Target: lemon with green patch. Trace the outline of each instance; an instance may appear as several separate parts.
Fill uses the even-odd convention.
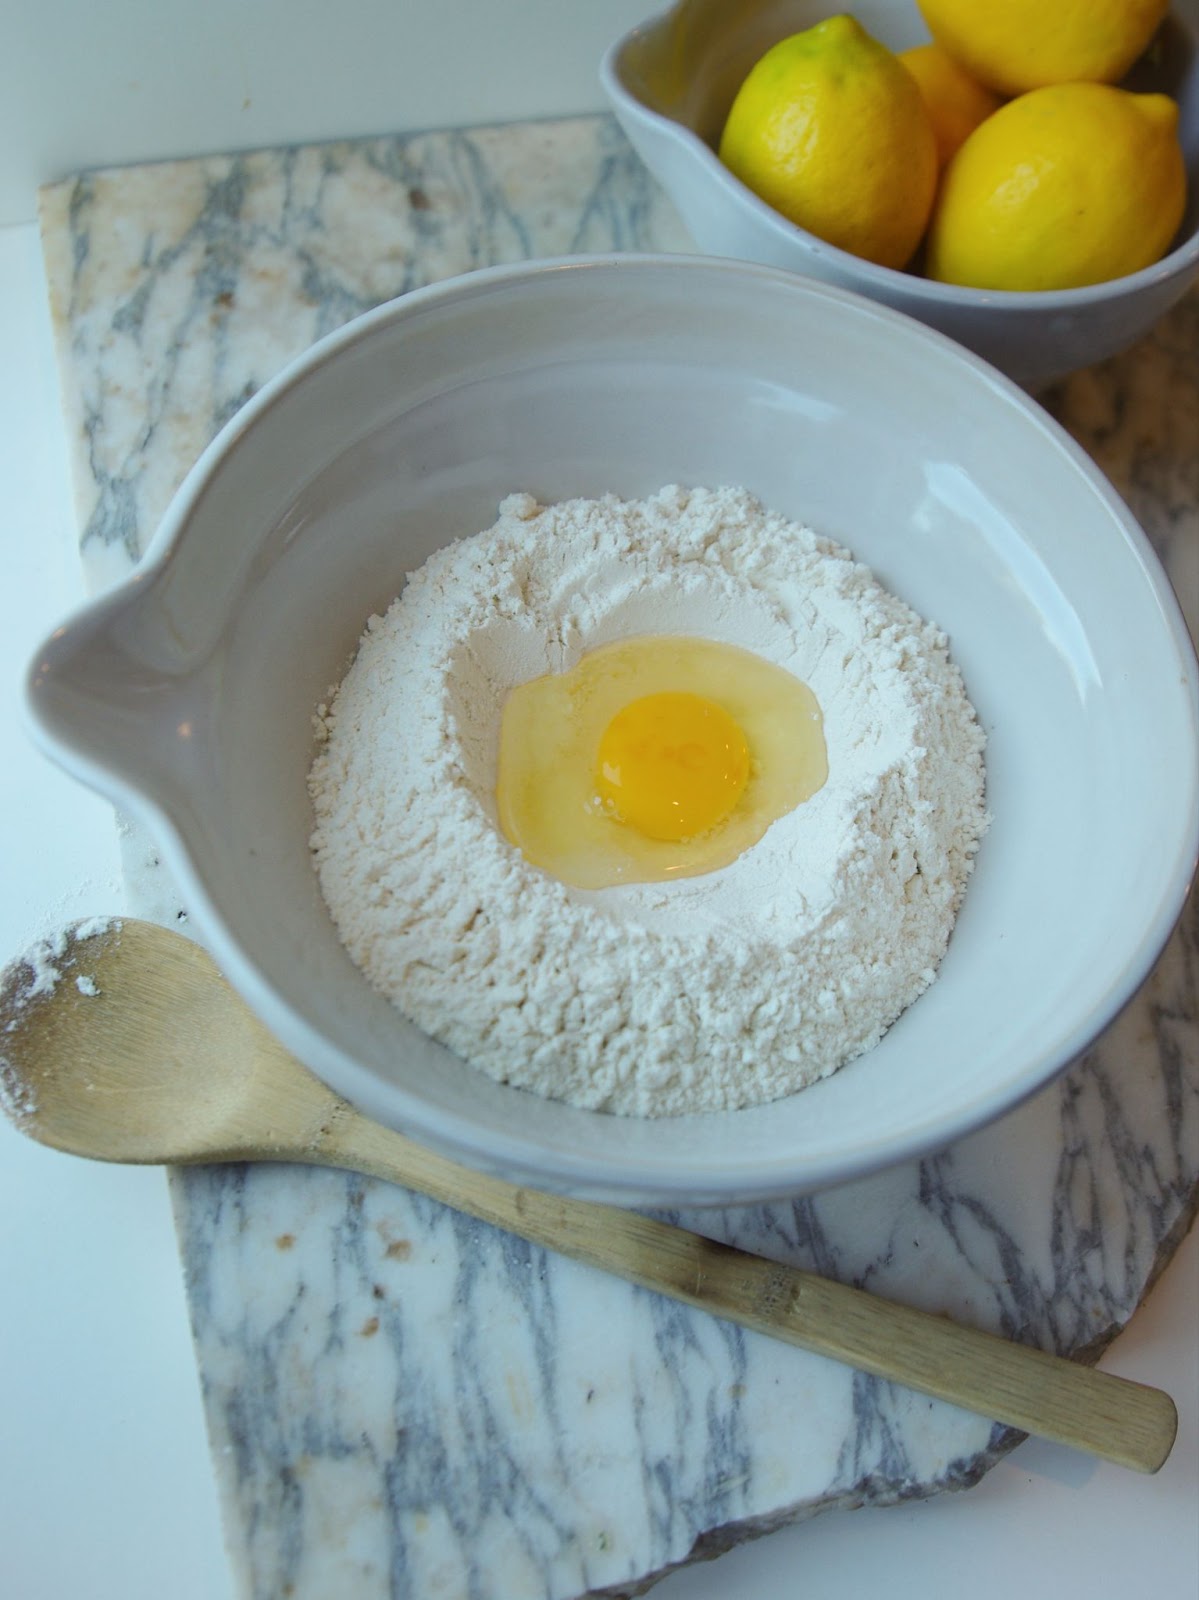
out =
[[[936,189],[938,162],[934,130],[918,86],[896,56],[847,15],[839,15],[779,42],[749,72],[731,107],[719,146],[720,160],[751,190],[790,221],[842,250],[884,266],[902,269],[912,257],[926,228]]]

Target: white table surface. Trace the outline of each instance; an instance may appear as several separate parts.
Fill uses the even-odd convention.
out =
[[[107,1168],[44,1151],[2,1125],[0,1138],[0,1595],[17,1600],[231,1600],[165,1180],[161,1171]],[[1104,1357],[1106,1369],[1167,1388],[1180,1406],[1180,1433],[1171,1459],[1155,1478],[1144,1478],[1029,1440],[970,1492],[883,1510],[828,1514],[666,1579],[654,1592],[662,1600],[775,1600],[801,1586],[806,1600],[869,1594],[937,1600],[969,1590],[973,1600],[1120,1595],[1146,1589],[1161,1600],[1199,1596],[1199,1244],[1193,1232],[1132,1326]],[[0,749],[0,962],[73,918],[123,909],[112,810],[53,768],[27,741],[19,711],[21,677],[37,642],[82,596],[65,450],[35,227],[0,228]]]

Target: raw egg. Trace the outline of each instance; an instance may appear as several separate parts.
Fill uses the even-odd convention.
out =
[[[781,667],[739,647],[681,635],[631,638],[591,650],[568,672],[541,676],[510,691],[501,718],[496,799],[501,830],[531,863],[573,886],[587,889],[700,875],[728,865],[763,837],[770,825],[819,791],[828,773],[821,709],[808,686]]]

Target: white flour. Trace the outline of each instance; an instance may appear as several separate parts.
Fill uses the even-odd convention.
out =
[[[312,843],[323,892],[347,950],[369,979],[425,1031],[495,1078],[576,1105],[646,1117],[737,1107],[789,1095],[871,1047],[935,977],[985,822],[981,733],[941,633],[884,590],[839,547],[763,508],[745,491],[666,488],[645,502],[572,501],[543,509],[523,494],[505,500],[494,529],[435,553],[383,618],[371,617],[352,668],[317,723],[321,744],[309,779],[316,820]],[[699,635],[746,648],[788,669],[810,686],[823,710],[830,773],[826,785],[728,868],[689,880],[588,891],[570,888],[532,867],[497,831],[494,797],[500,705],[515,683],[572,666],[585,649],[650,632]]]
[[[27,1010],[53,994],[68,973],[73,973],[77,992],[93,998],[101,993],[94,976],[77,970],[81,953],[79,946],[96,937],[121,929],[120,921],[93,917],[39,940],[19,959],[0,972],[0,1015],[5,1019],[0,1030],[0,1110],[20,1128],[36,1114],[38,1108],[34,1089],[6,1052],[5,1036],[19,1034]]]

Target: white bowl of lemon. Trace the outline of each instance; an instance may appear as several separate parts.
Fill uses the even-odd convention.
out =
[[[616,255],[490,269],[404,296],[329,336],[259,393],[219,436],[185,481],[136,576],[56,629],[35,658],[28,695],[33,725],[52,755],[149,827],[217,964],[286,1046],[364,1111],[465,1162],[525,1182],[628,1203],[732,1203],[820,1188],[950,1142],[1034,1092],[1081,1052],[1142,982],[1174,925],[1194,863],[1199,815],[1196,662],[1172,590],[1141,531],[1095,468],[1032,399],[957,344],[866,299],[775,269],[702,257]],[[827,608],[855,629],[863,570],[937,631],[985,733],[987,826],[937,976],[874,1046],[800,1092],[735,1110],[644,1117],[591,1109],[492,1078],[412,1023],[352,959],[317,880],[311,784],[334,686],[367,661],[359,641],[409,586],[416,627],[442,625],[446,573],[468,572],[482,620],[424,700],[422,652],[362,724],[358,768],[324,768],[323,794],[358,785],[352,822],[379,857],[362,882],[360,910],[379,909],[413,877],[442,908],[405,957],[419,999],[425,967],[445,978],[465,937],[492,941],[497,958],[468,1003],[508,1019],[568,976],[577,951],[532,948],[526,898],[567,902],[590,947],[608,943],[602,995],[581,964],[563,1030],[589,1029],[602,1054],[614,1017],[629,1018],[676,945],[656,943],[652,923],[706,878],[635,884],[630,919],[621,888],[558,886],[559,864],[523,867],[488,793],[503,729],[496,673],[525,682],[623,638],[686,635],[737,645],[747,623],[728,568],[775,570],[792,536],[740,538],[724,513],[694,525],[679,578],[651,536],[636,541],[645,584],[624,556],[597,581],[556,576],[552,559],[475,565],[453,542],[531,510],[610,495],[637,502],[670,486],[677,499],[739,485],[774,513],[848,549],[858,564]],[[865,692],[861,650],[846,633],[816,664],[828,770],[815,773],[816,806],[856,761],[880,774],[855,813],[904,902],[923,893],[920,861],[893,862],[902,842],[870,821],[922,739],[888,752],[897,724],[876,718],[848,737]],[[741,874],[744,935],[769,939],[800,887],[774,860],[775,826],[709,880]],[[711,1056],[736,1044],[725,1026],[760,973],[746,965],[679,1003],[711,1022]],[[474,845],[428,871],[442,821],[469,814]],[[759,603],[752,648],[771,661],[790,623]],[[910,642],[876,605],[890,674],[911,674]],[[529,596],[552,590],[554,624],[539,646],[526,627]],[[773,759],[753,738],[753,704],[772,691],[745,676],[746,709],[733,708],[763,768]],[[821,994],[798,992],[799,1008],[836,1006],[849,957]],[[715,701],[735,675],[718,661],[701,687]],[[397,812],[378,753],[410,795]],[[651,1039],[670,1073],[669,1018]],[[702,1073],[709,1035],[688,1041]],[[924,836],[937,805],[911,817]]]
[[[603,59],[600,78],[621,125],[705,252],[775,265],[864,293],[946,332],[1028,387],[1040,387],[1129,346],[1180,298],[1199,273],[1199,5],[1192,0],[1112,0],[1055,6],[1015,0],[984,6],[965,0],[864,0],[847,14],[810,0],[684,0],[615,43]]]

